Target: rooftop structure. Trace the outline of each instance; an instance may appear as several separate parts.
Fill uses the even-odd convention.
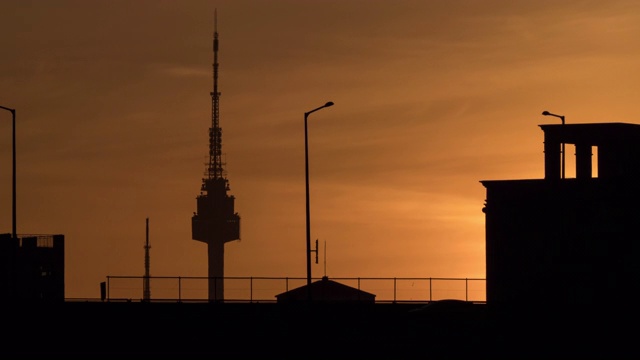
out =
[[[638,261],[640,253],[638,220],[640,216],[640,161],[640,125],[624,123],[591,123],[585,124],[539,125],[544,133],[544,179],[510,180],[481,180],[486,190],[486,202],[483,209],[486,219],[486,300],[490,307],[507,309],[522,306],[542,307],[585,306],[607,303],[629,302],[639,290],[640,267]],[[575,145],[575,178],[561,178],[561,144]],[[598,159],[592,158],[595,150]]]

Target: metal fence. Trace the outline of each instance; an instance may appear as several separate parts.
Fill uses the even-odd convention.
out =
[[[444,299],[456,299],[477,302],[486,302],[486,278],[371,278],[367,277],[349,278],[335,278],[330,280],[376,295],[376,302],[427,302]],[[145,278],[149,280],[150,301],[161,302],[208,302],[208,277],[154,276],[107,276],[105,301],[142,301]],[[307,285],[307,278],[285,277],[224,277],[224,298],[224,302],[276,302],[276,295]],[[311,281],[321,280],[316,278]]]

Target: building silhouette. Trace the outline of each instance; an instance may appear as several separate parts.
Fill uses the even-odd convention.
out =
[[[337,303],[364,304],[374,304],[376,295],[329,279],[326,275],[319,280],[290,290],[279,294],[275,295],[278,303],[283,304],[288,303],[305,302],[309,302],[309,291],[314,302]]]
[[[65,302],[65,258],[64,235],[18,235],[14,239],[11,234],[0,234],[0,297],[2,301],[26,303],[37,302]]]
[[[213,301],[224,301],[224,243],[240,239],[240,215],[234,211],[235,197],[228,194],[229,184],[223,167],[222,156],[222,130],[219,124],[219,99],[221,94],[218,90],[218,63],[217,59],[218,47],[217,18],[214,26],[213,49],[214,54],[213,71],[213,89],[211,93],[212,105],[212,125],[209,129],[209,160],[206,165],[205,176],[202,181],[201,191],[197,198],[197,209],[192,218],[192,239],[206,243],[208,247],[208,300]]]
[[[578,309],[630,302],[639,291],[640,261],[640,225],[640,125],[625,123],[589,123],[539,125],[544,133],[544,179],[516,180],[481,180],[486,190],[486,202],[483,209],[486,219],[486,300],[490,308],[505,310],[528,308],[547,309]],[[575,178],[561,178],[561,144],[575,144]],[[593,158],[594,149],[597,153],[597,159]]]

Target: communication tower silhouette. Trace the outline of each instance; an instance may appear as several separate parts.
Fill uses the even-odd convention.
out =
[[[218,62],[217,58],[218,50],[217,10],[214,19],[213,51],[214,55],[213,70],[213,89],[211,93],[212,105],[212,125],[209,129],[209,157],[199,196],[197,196],[197,209],[192,218],[192,239],[206,243],[208,247],[208,301],[224,301],[224,243],[240,239],[240,215],[234,211],[235,197],[228,194],[229,184],[224,171],[221,157],[222,151],[222,130],[219,125],[219,99],[221,94],[218,90]]]

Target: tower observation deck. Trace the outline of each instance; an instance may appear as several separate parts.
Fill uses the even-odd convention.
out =
[[[209,130],[209,160],[206,164],[205,176],[202,180],[201,192],[197,197],[197,210],[192,217],[192,239],[206,243],[208,247],[208,301],[224,301],[224,243],[240,239],[240,215],[234,211],[235,197],[228,194],[229,188],[229,183],[223,168],[222,156],[222,130],[219,125],[219,103],[220,93],[218,89],[218,62],[217,58],[218,50],[217,12],[214,21],[213,50],[214,55],[213,68],[213,89],[211,93],[212,107],[212,124]]]

